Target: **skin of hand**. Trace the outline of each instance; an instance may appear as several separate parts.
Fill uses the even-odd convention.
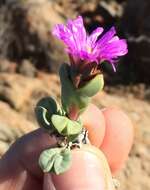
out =
[[[44,149],[49,148],[51,141],[51,146],[55,145],[56,144],[56,140],[51,138],[47,132],[44,129],[40,128],[36,130],[26,135],[25,135],[16,141],[10,148],[2,158],[0,161],[0,190],[34,190],[32,189],[41,190],[52,190],[56,189],[54,188],[50,178],[50,175],[44,174],[43,173],[39,167],[38,163],[38,159],[40,154]],[[89,107],[89,111],[90,113],[90,109]],[[98,122],[99,118],[97,118]],[[87,119],[88,121],[88,116]]]

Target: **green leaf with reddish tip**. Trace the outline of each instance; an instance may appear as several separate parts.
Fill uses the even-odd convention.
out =
[[[39,165],[43,171],[44,172],[51,172],[57,174],[57,175],[63,173],[69,169],[71,165],[71,152],[70,150],[66,148],[67,149],[57,148],[53,148],[45,150],[41,153],[41,154],[39,158]]]

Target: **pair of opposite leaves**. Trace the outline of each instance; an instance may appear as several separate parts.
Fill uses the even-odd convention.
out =
[[[65,136],[71,139],[71,138],[75,138],[81,131],[82,129],[82,125],[80,121],[75,121],[71,120],[65,116],[65,112],[60,108],[58,108],[58,106],[56,102],[53,98],[49,97],[48,97],[41,99],[38,103],[35,109],[35,114],[36,112],[37,119],[41,127],[43,127],[48,130],[53,132],[54,131],[58,132],[60,135]]]

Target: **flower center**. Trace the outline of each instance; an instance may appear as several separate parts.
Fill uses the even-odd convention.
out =
[[[88,53],[92,53],[92,51],[93,49],[89,46],[86,47]]]

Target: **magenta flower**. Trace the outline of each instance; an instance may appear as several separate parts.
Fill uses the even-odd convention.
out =
[[[121,39],[116,35],[116,31],[114,27],[113,27],[106,33],[99,38],[99,37],[102,33],[104,29],[101,27],[99,27],[95,30],[89,35],[87,34],[84,26],[82,17],[78,16],[75,20],[68,20],[66,26],[62,24],[59,24],[54,27],[53,31],[53,35],[55,35],[58,39],[62,40],[67,47],[67,51],[71,57],[75,60],[80,60],[78,59],[88,62],[95,62],[98,64],[104,61],[108,61],[112,64],[114,71],[115,69],[115,65],[114,65],[118,57],[124,55],[128,52],[126,40],[125,39]]]

